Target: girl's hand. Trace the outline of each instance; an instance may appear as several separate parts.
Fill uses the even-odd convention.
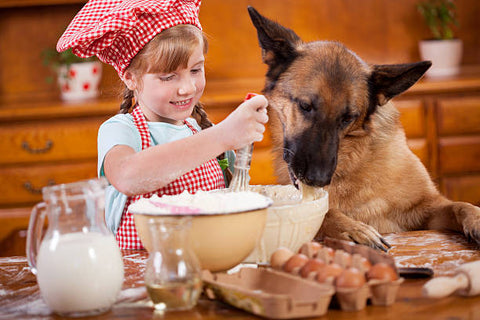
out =
[[[221,129],[221,138],[227,147],[227,150],[238,149],[257,141],[262,141],[265,129],[265,125],[268,121],[267,109],[268,101],[263,95],[257,95],[244,102],[239,106],[224,120],[217,125],[218,129]]]

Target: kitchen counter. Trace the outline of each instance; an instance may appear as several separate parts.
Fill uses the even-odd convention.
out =
[[[407,279],[400,287],[395,304],[389,307],[369,306],[362,310],[355,312],[346,312],[331,308],[321,319],[436,319],[480,319],[480,296],[474,297],[452,296],[438,300],[421,297],[421,288],[428,279]],[[213,319],[247,319],[255,316],[219,302],[201,298],[198,304],[193,310],[186,312],[174,312],[163,315],[156,315],[149,303],[143,283],[143,276],[147,255],[146,251],[122,251],[125,268],[125,281],[117,302],[110,311],[94,318],[98,319]],[[398,267],[431,267],[437,275],[452,275],[456,267],[463,263],[480,259],[480,248],[476,245],[467,242],[461,235],[431,231],[418,231],[386,235],[386,239],[392,246],[389,252],[395,259]],[[30,271],[25,257],[16,256],[0,258],[0,319],[61,319],[52,314],[41,298],[35,277]]]

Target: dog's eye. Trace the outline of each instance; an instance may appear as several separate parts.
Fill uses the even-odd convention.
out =
[[[354,121],[357,117],[357,115],[351,114],[344,114],[341,120],[341,124],[342,128],[344,128],[346,127]]]
[[[301,109],[307,112],[310,112],[313,108],[312,104],[310,103],[305,102],[303,101],[299,101],[298,103]]]

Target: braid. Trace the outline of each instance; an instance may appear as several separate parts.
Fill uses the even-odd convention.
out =
[[[195,105],[191,116],[195,119],[202,129],[205,129],[210,127],[214,125],[213,124],[208,118],[207,114],[203,108],[202,104],[200,102]]]
[[[134,91],[129,89],[125,86],[123,93],[123,100],[120,106],[120,108],[119,113],[126,114],[127,114],[133,105],[133,103],[132,101],[134,97]]]

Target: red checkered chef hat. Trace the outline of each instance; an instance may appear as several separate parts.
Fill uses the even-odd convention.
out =
[[[57,48],[59,52],[72,48],[73,53],[80,57],[86,58],[95,55],[102,61],[113,66],[121,77],[135,55],[154,37],[162,31],[179,24],[191,24],[201,28],[198,16],[201,0],[90,0],[75,16],[57,43]]]

